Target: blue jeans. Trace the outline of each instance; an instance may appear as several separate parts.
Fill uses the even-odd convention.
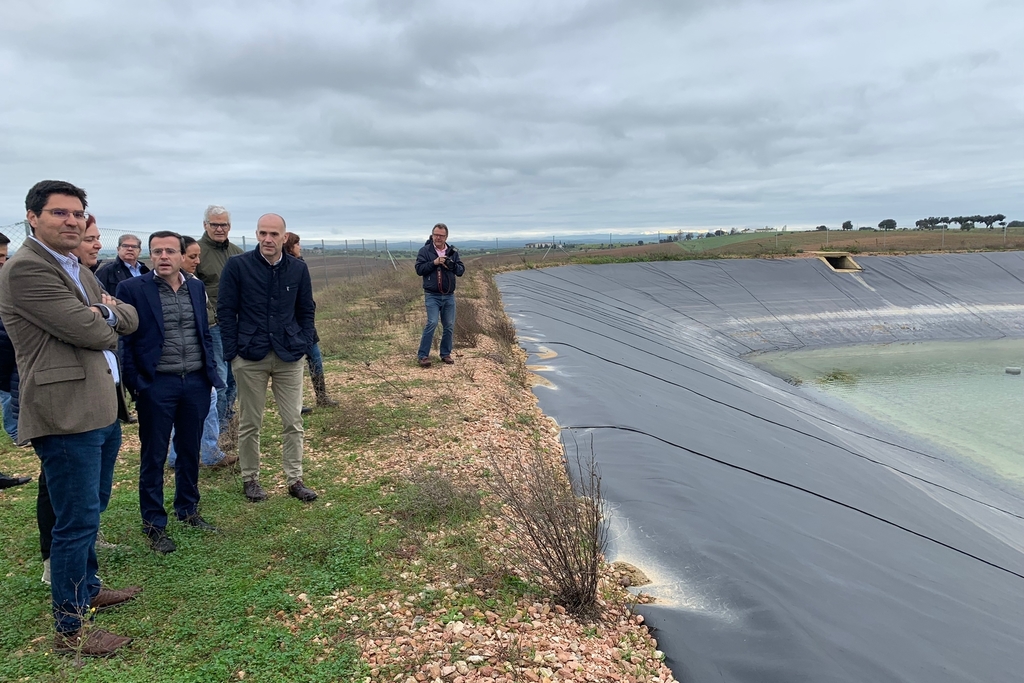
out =
[[[96,575],[98,567],[95,549],[95,539],[99,530],[100,513],[109,503],[114,466],[121,443],[120,423],[116,421],[107,427],[76,434],[43,436],[32,439],[32,445],[41,462],[56,519],[52,532],[50,556],[52,607],[58,633],[78,631],[93,599],[100,591],[100,582]]]
[[[314,343],[306,357],[307,365],[311,376],[316,375],[324,375],[324,371],[322,354],[318,343]]]
[[[205,466],[215,465],[227,456],[219,448],[219,425],[217,407],[218,393],[215,389],[211,389],[210,407],[203,425],[202,437],[200,451],[200,463]],[[170,445],[167,460],[167,467],[174,468],[177,457],[173,442],[175,432],[172,428]]]
[[[234,406],[237,395],[237,388],[230,364],[225,362],[223,351],[223,342],[219,325],[212,325],[210,329],[213,342],[214,359],[217,373],[226,388],[217,391],[217,413],[219,421],[219,431],[223,433],[234,414]]]
[[[425,305],[427,318],[418,352],[418,358],[429,358],[433,337],[438,323],[439,315],[443,329],[439,352],[442,357],[451,355],[456,311],[455,294],[442,294],[425,293]]]
[[[3,425],[4,430],[16,444],[17,442],[17,420],[14,419],[13,412],[13,400],[11,394],[7,392],[0,391],[0,403],[2,403]]]
[[[201,436],[204,422],[209,410],[211,386],[204,369],[184,375],[156,373],[152,385],[138,392],[136,404],[139,422],[140,452],[139,496],[144,531],[166,528],[167,516],[164,506],[163,474],[171,431],[175,427],[175,448],[180,457],[176,460],[174,509],[179,520],[197,513],[199,500],[198,481]]]

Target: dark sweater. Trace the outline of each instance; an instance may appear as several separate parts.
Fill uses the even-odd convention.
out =
[[[309,352],[315,337],[315,309],[309,272],[304,262],[284,253],[276,265],[270,265],[257,248],[228,260],[220,276],[220,287],[217,311],[222,336],[225,361],[229,362],[237,356],[252,361],[263,360],[272,350],[285,362],[297,361]]]

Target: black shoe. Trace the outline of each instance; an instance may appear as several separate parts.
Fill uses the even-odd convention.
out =
[[[195,513],[179,520],[184,524],[208,532],[219,532],[219,529],[208,522],[197,513]]]
[[[0,473],[0,489],[5,489],[20,486],[28,483],[31,481],[31,477],[18,477]]]
[[[254,479],[244,482],[244,493],[250,502],[260,502],[266,500],[267,495],[257,480]]]
[[[310,414],[314,412],[314,409],[310,407],[304,406],[302,406],[301,411],[300,410],[301,415],[306,415]]]
[[[302,480],[298,480],[289,486],[288,489],[290,495],[304,502],[311,502],[317,499],[317,493],[303,484]]]
[[[146,532],[153,550],[158,553],[164,555],[174,552],[176,549],[176,545],[172,539],[168,536],[165,529],[161,528],[153,528]]]

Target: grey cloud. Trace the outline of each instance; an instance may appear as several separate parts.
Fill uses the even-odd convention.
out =
[[[1024,57],[1013,30],[1024,18],[1024,8],[1012,3],[977,6],[872,0],[745,2],[443,2],[145,3],[95,2],[83,13],[70,3],[13,1],[0,8],[0,157],[0,203],[16,221],[24,190],[42,175],[68,177],[85,185],[111,224],[191,228],[207,202],[230,204],[241,221],[275,209],[309,229],[337,235],[357,230],[424,233],[423,223],[449,215],[464,231],[563,230],[722,224],[816,224],[854,210],[911,219],[958,201],[969,205],[947,211],[999,211],[1024,217],[1024,204],[1009,178],[1020,178],[1024,136],[1019,65]],[[55,91],[71,94],[57,103],[33,95]],[[39,31],[45,27],[47,50],[40,50]],[[971,41],[943,39],[955,35],[979,36]]]

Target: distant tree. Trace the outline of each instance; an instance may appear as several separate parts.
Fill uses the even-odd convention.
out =
[[[996,215],[985,216],[980,218],[980,222],[984,223],[988,229],[992,229],[994,224],[1005,220],[1005,215],[1001,214],[994,214]]]
[[[886,231],[895,229],[897,226],[897,222],[893,219],[883,219],[878,225],[879,228]]]
[[[928,230],[933,228],[933,224],[929,221],[932,219],[920,219],[915,222],[916,228],[922,230]]]
[[[820,225],[815,228],[816,231],[827,231],[827,226],[823,225]]]
[[[644,241],[642,240],[638,240],[637,244],[640,246],[642,246],[644,243]]]
[[[1014,220],[1007,223],[1007,227],[1014,228],[1024,227],[1024,221]]]
[[[685,238],[685,240],[692,240],[693,238],[693,234],[691,233],[686,233]]]
[[[842,226],[842,230],[851,230],[853,229],[853,225],[852,221],[848,220],[843,222]]]
[[[735,227],[731,228],[729,233],[730,235],[734,235],[737,234],[737,231]]]

